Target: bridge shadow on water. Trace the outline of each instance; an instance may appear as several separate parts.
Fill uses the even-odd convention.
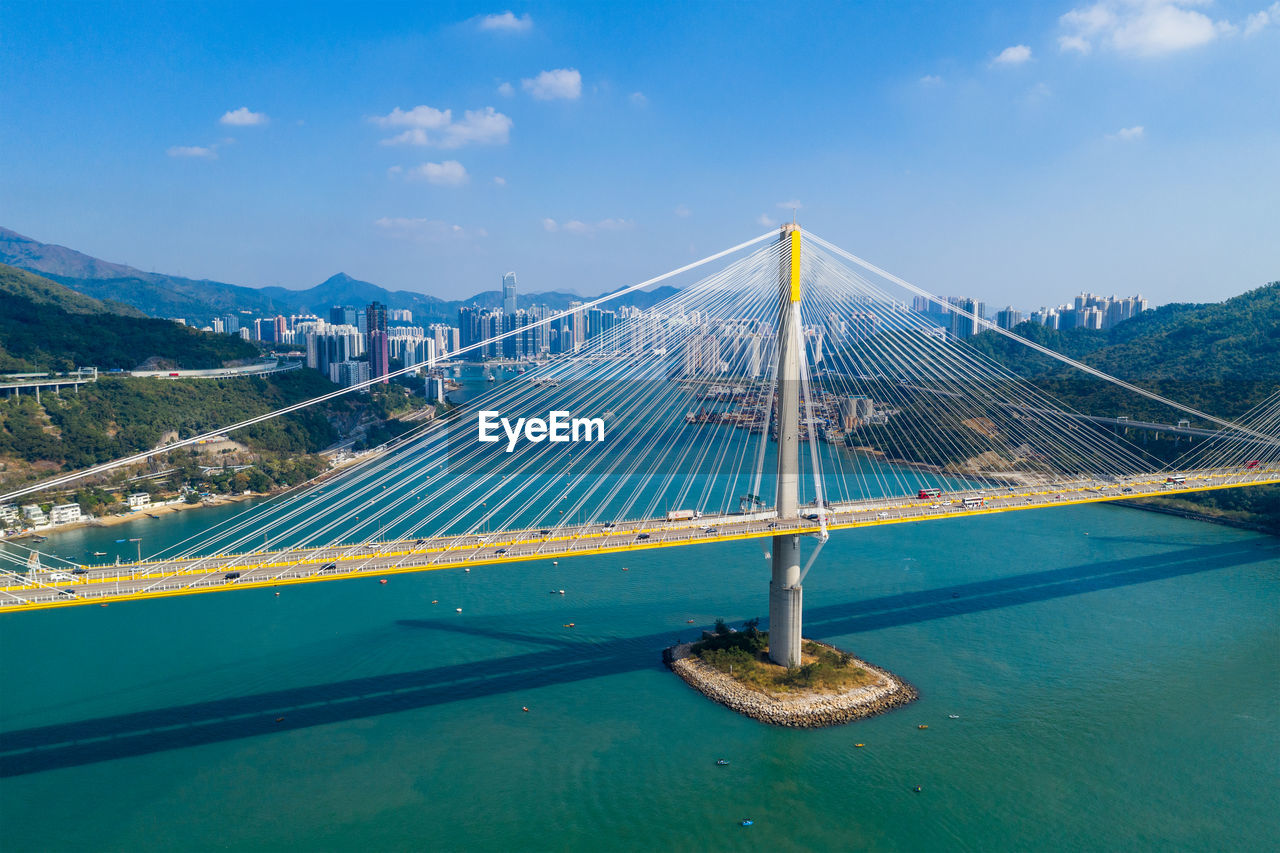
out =
[[[548,647],[530,652],[486,660],[293,688],[0,733],[0,778],[251,737],[567,683],[614,674],[661,667],[659,651],[677,638],[674,631],[596,641],[524,634],[437,620],[402,620],[395,623],[403,629],[454,631]],[[1199,546],[1161,554],[1049,570],[806,609],[805,635],[817,638],[836,637],[1161,580],[1276,559],[1280,552],[1253,541],[1222,546]]]

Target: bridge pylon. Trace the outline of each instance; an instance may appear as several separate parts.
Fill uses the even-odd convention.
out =
[[[777,387],[777,518],[790,520],[798,517],[801,361],[804,356],[800,310],[801,296],[801,233],[798,226],[793,224],[782,227],[781,240],[790,244],[790,252],[783,251],[780,275],[780,309],[777,327],[777,362],[775,374]],[[800,538],[795,534],[784,534],[772,538],[772,571],[769,600],[769,654],[772,661],[784,666],[799,666],[801,658],[802,604]]]

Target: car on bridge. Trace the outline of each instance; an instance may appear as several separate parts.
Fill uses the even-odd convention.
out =
[[[241,572],[237,571],[229,572],[224,574],[224,580],[235,580],[241,577]]]
[[[639,533],[636,538],[637,541],[643,540],[647,540],[651,538],[650,534],[646,533]]]

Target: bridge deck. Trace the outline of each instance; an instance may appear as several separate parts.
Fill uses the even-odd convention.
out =
[[[657,519],[502,532],[260,552],[80,567],[74,571],[44,570],[27,574],[25,582],[0,586],[0,613],[352,578],[533,560],[592,555],[772,536],[788,532],[816,534],[820,523],[812,519],[779,520],[766,511],[671,522]],[[1185,483],[1168,483],[1164,474],[1105,483],[1085,481],[1047,490],[1014,486],[1002,491],[951,492],[937,499],[883,498],[833,505],[826,510],[829,530],[901,523],[1280,483],[1280,466],[1244,470],[1186,472]],[[964,498],[984,497],[983,506],[964,506]]]

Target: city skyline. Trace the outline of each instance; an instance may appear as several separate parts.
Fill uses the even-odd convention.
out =
[[[142,268],[251,285],[309,286],[341,269],[378,284],[456,298],[486,288],[504,270],[519,269],[527,291],[570,290],[587,295],[631,283],[792,217],[934,292],[979,294],[990,304],[1047,303],[1073,291],[1145,292],[1154,303],[1219,300],[1274,279],[1280,258],[1265,224],[1277,218],[1279,118],[1257,105],[1276,101],[1280,10],[1263,2],[1069,2],[1040,6],[846,8],[820,5],[811,15],[778,18],[772,6],[739,6],[733,16],[710,16],[672,5],[583,16],[566,6],[500,8],[461,3],[408,12],[375,7],[356,18],[291,6],[287,26],[242,26],[217,7],[90,5],[67,17],[56,5],[10,4],[9,41],[0,63],[9,125],[26,129],[0,138],[5,224],[27,235]]]

